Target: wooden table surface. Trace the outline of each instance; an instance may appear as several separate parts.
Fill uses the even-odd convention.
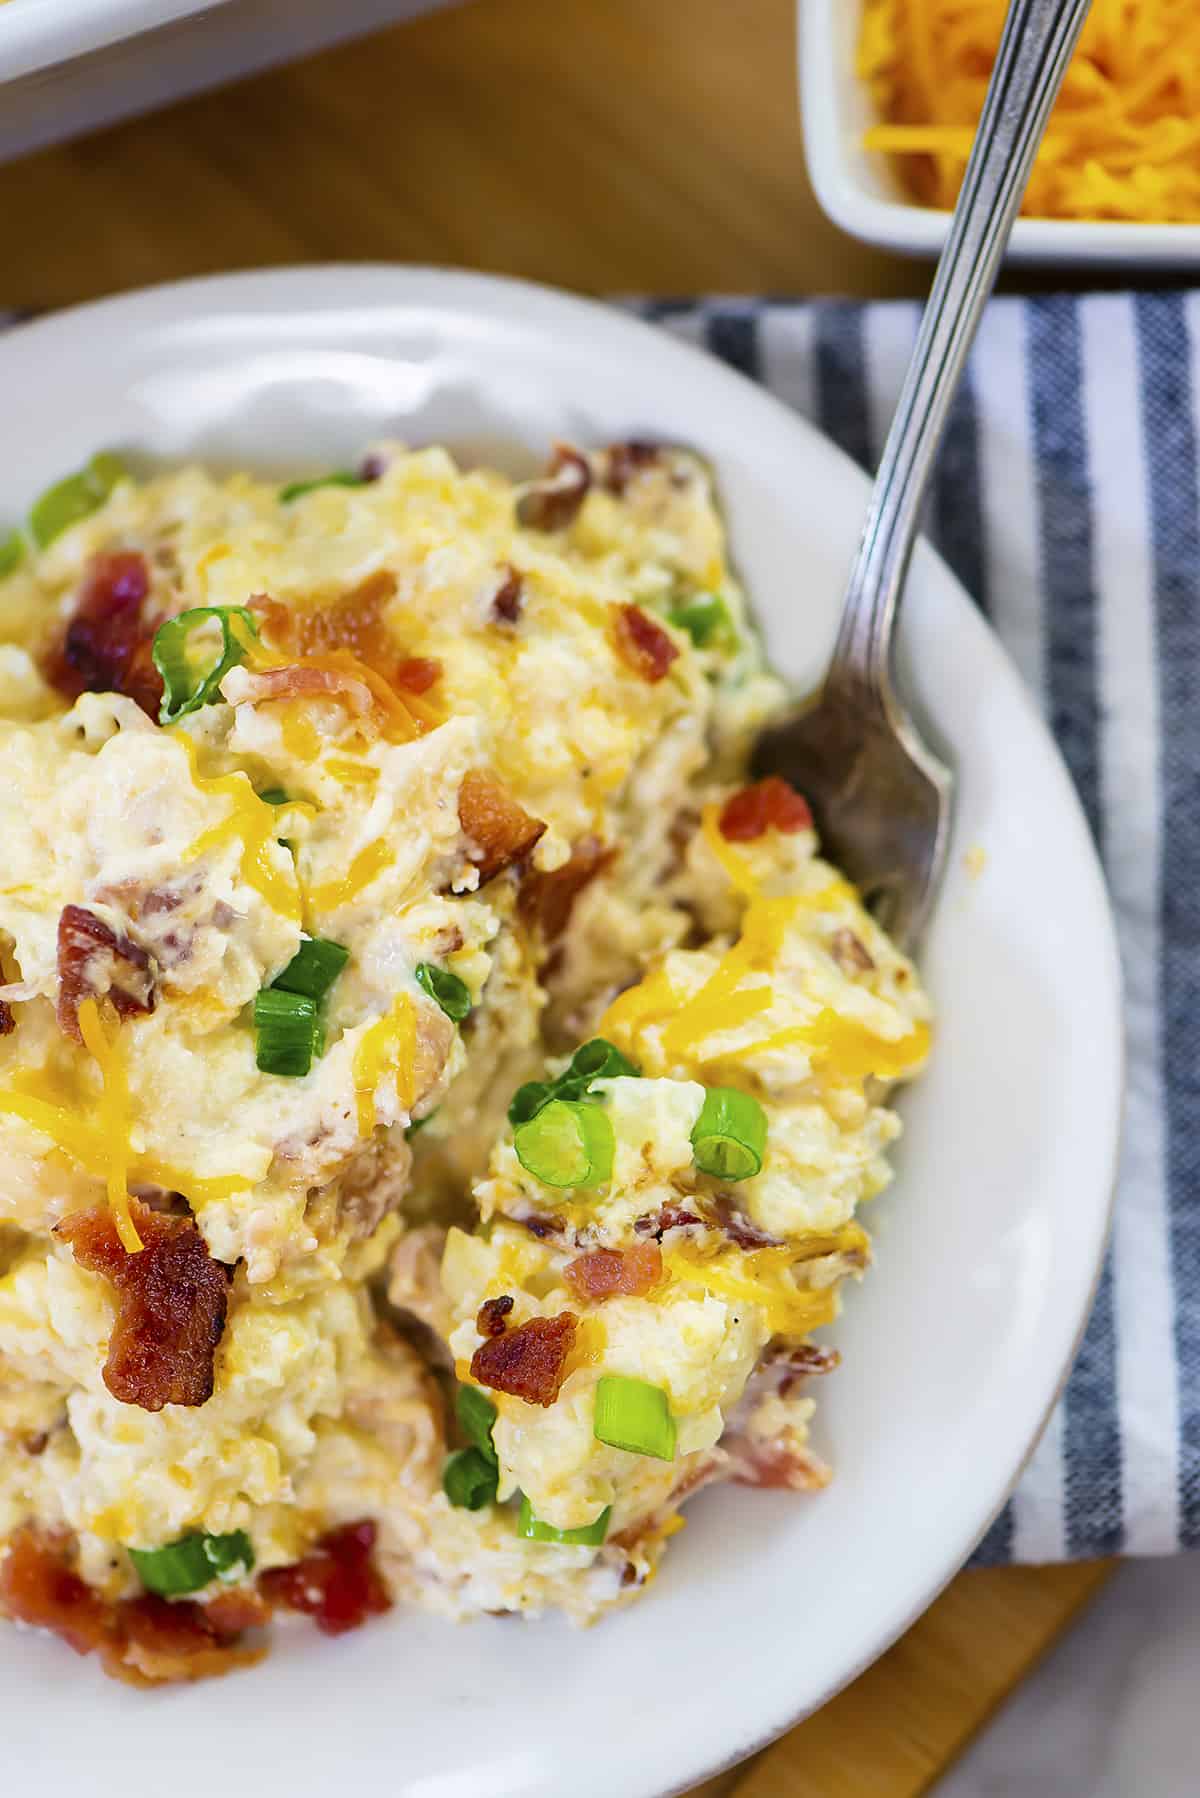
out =
[[[3,254],[0,303],[36,307],[76,302],[131,286],[238,267],[336,259],[428,261],[506,272],[596,293],[744,292],[920,294],[929,272],[853,243],[822,218],[806,180],[795,98],[792,0],[475,0],[451,10],[0,169]],[[1107,1575],[1104,1566],[964,1573],[895,1648],[832,1703],[770,1749],[701,1789],[715,1798],[912,1798],[927,1788]]]

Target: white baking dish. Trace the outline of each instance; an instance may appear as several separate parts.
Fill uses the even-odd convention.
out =
[[[0,5],[0,161],[196,91],[427,10],[443,0],[265,0],[12,0]]]
[[[799,42],[802,118],[809,173],[820,204],[833,221],[849,234],[887,249],[918,255],[937,255],[946,237],[948,214],[907,203],[885,156],[863,149],[861,137],[874,118],[870,95],[855,74],[855,54],[862,0],[799,0]],[[1193,266],[1200,262],[1200,226],[1022,219],[1014,226],[1009,255],[1027,262],[1148,267]]]

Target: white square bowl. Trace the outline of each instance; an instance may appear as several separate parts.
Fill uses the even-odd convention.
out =
[[[889,250],[916,255],[936,255],[943,247],[950,215],[906,202],[886,156],[865,150],[861,138],[875,118],[870,95],[855,73],[855,54],[861,16],[861,0],[799,0],[799,47],[802,120],[809,172],[819,203],[834,223],[852,236]],[[1020,218],[1013,229],[1009,254],[1015,261],[1134,268],[1190,268],[1200,264],[1200,225],[1045,220]]]
[[[0,162],[197,92],[432,9],[444,0],[258,0],[13,0],[0,6]]]

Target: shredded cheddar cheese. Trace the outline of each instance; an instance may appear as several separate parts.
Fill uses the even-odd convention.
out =
[[[412,1000],[406,992],[396,997],[390,1010],[364,1033],[355,1053],[353,1068],[359,1135],[370,1138],[375,1126],[375,1093],[380,1079],[390,1074],[394,1076],[397,1097],[404,1110],[410,1110],[415,1097],[414,1082],[416,1047],[416,1015]]]
[[[103,1084],[103,1097],[98,1110],[98,1119],[108,1155],[106,1185],[109,1207],[122,1245],[129,1254],[140,1252],[144,1246],[132,1218],[128,1189],[128,1147],[129,1099],[119,1027],[114,1018],[111,1033],[95,999],[88,997],[78,1007],[79,1027],[85,1046],[99,1067]]]
[[[313,912],[334,910],[355,898],[394,861],[393,853],[384,838],[378,838],[356,854],[345,874],[309,888],[307,895],[309,908]]]
[[[705,1245],[685,1242],[670,1250],[663,1260],[670,1281],[695,1287],[737,1304],[753,1305],[762,1310],[772,1335],[804,1335],[837,1317],[838,1301],[835,1287],[814,1289],[798,1287],[790,1271],[794,1264],[815,1257],[791,1246],[761,1249],[746,1253],[726,1243],[714,1251]],[[820,1253],[837,1252],[843,1245],[837,1238],[823,1239]],[[856,1225],[854,1241],[847,1239],[846,1248],[859,1247],[866,1234]]]
[[[1200,9],[1193,0],[1095,0],[1035,163],[1022,211],[1046,218],[1172,222],[1200,222]],[[858,51],[858,71],[871,92],[881,122],[866,132],[865,146],[891,155],[909,195],[922,204],[949,210],[957,196],[1003,26],[1008,0],[865,0]]]
[[[241,874],[247,885],[257,891],[271,908],[287,919],[299,922],[301,912],[299,885],[289,856],[286,869],[276,865],[275,848],[279,823],[277,809],[259,798],[246,775],[239,772],[213,778],[200,775],[196,747],[185,731],[172,732],[188,759],[193,784],[204,794],[225,796],[232,804],[226,818],[200,835],[186,850],[184,860],[192,861],[236,836],[242,843]]]

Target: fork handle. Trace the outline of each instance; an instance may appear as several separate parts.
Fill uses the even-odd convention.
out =
[[[923,503],[950,406],[1009,237],[1044,129],[1090,6],[1090,0],[1011,0],[975,140],[899,401],[878,468],[860,547],[850,575],[842,618],[827,681],[848,680],[889,704],[891,643],[897,609],[919,527]]]

